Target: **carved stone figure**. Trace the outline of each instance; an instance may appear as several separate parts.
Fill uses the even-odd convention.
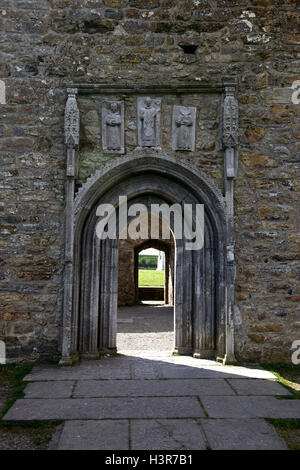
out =
[[[225,96],[223,106],[223,144],[225,148],[231,147],[235,147],[238,143],[238,104],[234,96],[234,87],[225,87]]]
[[[102,146],[104,151],[111,153],[124,153],[124,103],[115,101],[111,102],[105,100],[102,104]]]
[[[196,112],[196,108],[194,107],[174,106],[173,112],[172,131],[172,150],[195,151],[195,132]]]
[[[161,99],[157,98],[152,100],[150,97],[138,97],[138,142],[141,147],[155,147],[159,146],[160,140],[160,113]]]

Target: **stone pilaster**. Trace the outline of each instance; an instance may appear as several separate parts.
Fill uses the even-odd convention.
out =
[[[72,305],[73,281],[73,257],[74,235],[74,194],[75,180],[78,169],[78,165],[76,156],[76,152],[79,142],[79,112],[76,100],[77,89],[67,88],[68,96],[65,109],[65,142],[67,149],[66,181],[65,186],[65,210],[64,217],[65,239],[64,283],[63,319],[62,340],[62,356],[60,362],[61,365],[69,365],[72,363],[71,354],[71,327]]]
[[[227,225],[227,321],[226,328],[227,332],[226,337],[226,362],[235,362],[234,345],[234,320],[233,316],[234,306],[235,281],[236,273],[234,259],[234,181],[237,171],[237,160],[238,156],[237,152],[238,136],[238,103],[234,96],[235,90],[234,86],[228,86],[225,84],[224,90],[223,113],[222,119],[223,127],[223,146],[225,154],[224,169],[224,179]]]

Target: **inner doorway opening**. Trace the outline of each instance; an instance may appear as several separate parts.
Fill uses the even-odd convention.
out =
[[[138,273],[138,301],[144,303],[167,303],[167,281],[166,276],[167,270],[165,269],[166,259],[166,255],[165,251],[158,250],[155,248],[145,248],[147,249],[142,249],[137,253]]]
[[[149,224],[149,238],[136,240],[120,238],[118,244],[119,250],[118,261],[118,304],[117,327],[117,351],[127,354],[138,351],[150,351],[154,353],[167,352],[171,354],[174,350],[175,340],[174,303],[174,255],[175,249],[172,232],[169,239],[151,239],[151,225]],[[161,225],[161,221],[154,222]],[[149,216],[145,214],[145,218]]]

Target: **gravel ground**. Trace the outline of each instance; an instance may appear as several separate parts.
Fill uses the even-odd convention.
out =
[[[38,448],[34,442],[34,438],[29,430],[25,429],[11,430],[4,429],[0,429],[0,450],[37,450]]]
[[[172,351],[174,344],[174,326],[173,307],[166,306],[158,303],[153,305],[145,304],[128,307],[120,307],[118,310],[118,322],[117,345],[118,351],[139,350]]]

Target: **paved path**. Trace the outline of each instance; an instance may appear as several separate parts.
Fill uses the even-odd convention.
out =
[[[137,350],[172,351],[174,342],[174,326],[173,307],[163,305],[159,302],[154,306],[149,306],[148,304],[138,305],[131,307],[122,307],[118,309],[118,324],[117,345],[118,351]]]
[[[141,350],[123,350],[123,355],[96,361],[86,361],[71,367],[62,367],[51,365],[35,366],[30,374],[24,378],[28,383],[25,389],[25,398],[17,400],[3,418],[10,421],[22,420],[65,419],[64,424],[56,441],[56,449],[139,450],[250,449],[286,449],[285,444],[273,428],[263,418],[300,418],[300,400],[276,399],[280,395],[289,395],[288,391],[277,382],[271,373],[260,369],[220,365],[213,361],[201,360],[183,356],[171,356],[170,352],[155,351],[155,346],[168,344],[169,330],[165,327],[165,344],[162,336],[154,341],[145,339]],[[138,336],[137,342],[124,340],[123,345],[130,345],[135,348],[140,344],[142,331],[134,331]],[[125,321],[123,326],[132,324]],[[153,349],[145,349],[147,344]]]

